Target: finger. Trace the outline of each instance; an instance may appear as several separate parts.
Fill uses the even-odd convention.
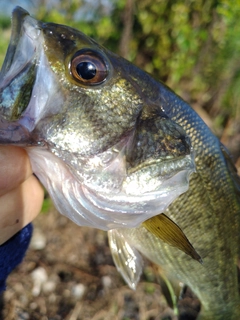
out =
[[[32,173],[30,161],[27,154],[25,150],[21,148],[13,146],[0,146],[0,196],[9,192],[9,191],[14,189],[29,177]]]
[[[0,245],[6,241],[19,231],[34,219],[40,211],[43,202],[44,192],[42,187],[37,179],[32,174],[29,178],[16,188],[12,190],[8,193],[4,195],[0,199]]]

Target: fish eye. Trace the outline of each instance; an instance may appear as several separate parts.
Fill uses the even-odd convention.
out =
[[[106,62],[102,55],[95,51],[90,49],[84,49],[75,53],[71,61],[70,67],[70,71],[74,79],[83,84],[88,85],[96,85],[100,84],[106,80],[109,70]]]

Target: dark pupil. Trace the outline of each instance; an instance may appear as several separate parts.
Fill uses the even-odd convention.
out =
[[[88,80],[89,80],[95,77],[96,73],[96,69],[95,65],[90,62],[82,62],[77,65],[76,70],[80,77],[81,76],[83,79]]]

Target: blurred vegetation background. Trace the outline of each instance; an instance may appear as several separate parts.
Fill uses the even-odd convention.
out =
[[[240,133],[240,12],[240,0],[123,0],[24,0],[20,1],[10,0],[14,5],[18,4],[24,6],[38,19],[72,26],[82,31],[111,50],[123,56],[165,83],[192,105],[195,110],[199,113],[211,128],[226,144],[230,144],[235,160],[239,157]],[[0,18],[1,35],[0,40],[0,59],[3,59],[10,36],[10,18],[2,14]]]

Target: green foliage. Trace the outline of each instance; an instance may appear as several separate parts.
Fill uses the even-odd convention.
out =
[[[45,213],[49,212],[49,211],[52,206],[52,202],[50,198],[48,197],[46,197],[43,202],[42,208],[41,209],[41,213]]]
[[[9,44],[10,34],[11,34],[10,29],[4,29],[0,27],[0,35],[1,33],[0,42],[0,67],[2,64],[7,50],[8,42]]]
[[[10,31],[11,19],[8,17],[1,15],[0,16],[0,35],[1,33],[0,40],[0,66],[1,66],[4,59],[9,41],[10,37]]]
[[[156,289],[154,284],[152,283],[147,283],[146,282],[145,287],[144,289],[146,293],[150,295],[154,294],[155,290]]]
[[[165,1],[161,0],[141,0],[136,3],[134,36],[133,41],[136,52],[134,61],[158,78],[162,79],[173,89],[188,99],[190,103],[197,103],[213,115],[217,114],[223,107],[227,116],[239,116],[239,97],[240,91],[238,90],[240,66],[239,61],[240,40],[239,35],[240,2],[205,0],[194,1],[188,0]]]
[[[1,15],[0,16],[0,27],[2,30],[10,28],[11,23],[11,19],[8,17]]]

